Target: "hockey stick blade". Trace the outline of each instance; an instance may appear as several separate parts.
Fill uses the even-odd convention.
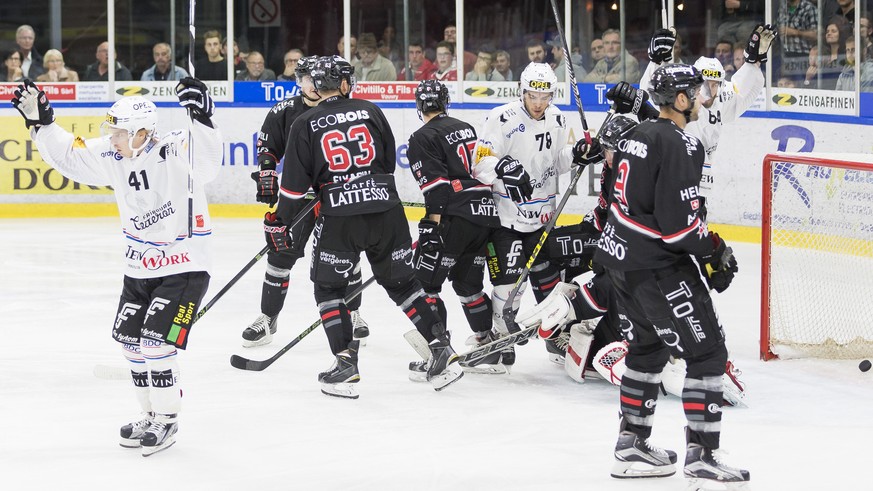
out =
[[[255,360],[251,360],[235,354],[231,356],[230,361],[231,365],[235,368],[248,371],[262,371],[268,367],[280,357],[303,339],[307,335],[321,325],[322,321],[320,318],[312,324],[270,358],[261,361]]]
[[[518,331],[459,355],[459,362],[462,366],[475,366],[476,362],[489,355],[497,352],[526,340],[536,335],[538,325]]]

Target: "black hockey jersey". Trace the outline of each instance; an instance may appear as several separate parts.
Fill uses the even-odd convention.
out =
[[[383,212],[400,203],[395,186],[393,173],[396,165],[395,142],[392,131],[381,109],[369,101],[334,96],[326,99],[317,106],[299,117],[292,125],[286,150],[278,213],[283,222],[290,223],[299,210],[305,206],[302,199],[310,187],[320,194],[320,214],[342,216]]]
[[[258,164],[263,166],[265,161],[272,162],[274,167],[284,155],[288,140],[288,134],[293,123],[299,116],[310,108],[303,100],[303,96],[297,96],[280,101],[273,106],[267,114],[258,135],[257,144],[257,156]],[[262,166],[261,170],[265,170]]]
[[[490,186],[482,183],[471,176],[471,166],[473,153],[477,140],[476,132],[471,125],[445,114],[440,114],[429,121],[410,136],[407,156],[410,162],[410,168],[424,196],[428,214],[460,216],[475,224],[487,227],[499,227],[500,223]]]
[[[704,160],[704,150],[698,139],[685,133],[669,119],[642,122],[620,146],[613,160],[612,194],[607,222],[603,230],[594,261],[607,268],[624,271],[660,268],[674,263],[680,258],[689,254],[700,256],[711,253],[714,247],[706,224],[699,216],[702,204],[698,191]]]

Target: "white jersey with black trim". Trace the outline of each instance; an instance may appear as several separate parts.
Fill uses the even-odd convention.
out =
[[[764,86],[765,80],[761,69],[755,64],[745,63],[732,77],[731,81],[725,80],[721,81],[718,95],[709,108],[700,106],[697,119],[685,126],[685,132],[698,138],[703,145],[706,155],[700,187],[700,194],[706,197],[710,196],[713,185],[712,167],[713,163],[713,156],[718,147],[723,124],[734,122],[754,103]],[[642,84],[644,89],[651,93],[651,76],[660,65],[650,62],[645,73]]]
[[[149,142],[139,156],[133,159],[123,157],[111,147],[109,136],[87,139],[75,136],[55,123],[30,132],[43,159],[66,177],[85,185],[112,186],[120,214],[124,239],[125,275],[134,278],[153,278],[194,271],[208,271],[211,263],[208,245],[212,231],[203,184],[215,179],[220,169],[223,156],[221,135],[217,129],[193,122],[191,126],[195,144],[193,215],[193,235],[188,239],[188,155],[189,133],[185,130],[175,130]]]
[[[556,196],[558,192],[558,176],[569,171],[572,160],[572,146],[567,145],[568,134],[566,119],[555,105],[548,106],[541,120],[533,120],[524,108],[523,102],[519,100],[494,108],[490,112],[477,142],[475,153],[475,164],[472,170],[473,177],[486,184],[491,184],[501,226],[522,232],[532,232],[540,229],[548,222],[556,207]],[[533,188],[532,199],[522,204],[515,203],[508,195],[501,179],[496,176],[496,165],[503,156],[511,156],[520,162],[530,177]]]

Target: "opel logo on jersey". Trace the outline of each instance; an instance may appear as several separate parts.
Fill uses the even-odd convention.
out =
[[[144,87],[134,86],[129,86],[125,87],[117,88],[116,93],[123,96],[128,96],[145,95],[149,94],[149,89]]]
[[[793,105],[797,103],[797,99],[795,96],[788,94],[784,94],[780,93],[773,96],[772,101],[780,106],[789,106]]]
[[[474,86],[476,87],[471,87],[467,88],[464,92],[468,95],[474,97],[488,97],[493,95],[496,93],[493,89],[486,87]]]

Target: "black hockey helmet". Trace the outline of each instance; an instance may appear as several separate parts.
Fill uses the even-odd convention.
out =
[[[683,64],[667,64],[657,69],[652,76],[650,93],[653,103],[658,106],[669,106],[673,104],[678,94],[684,92],[692,101],[705,80],[697,68],[691,65]]]
[[[350,84],[350,92],[354,90],[355,81],[354,68],[347,60],[337,55],[332,56],[323,56],[318,59],[310,71],[310,75],[317,90],[339,90],[344,79]]]
[[[301,57],[298,62],[297,66],[295,70],[295,76],[297,80],[299,80],[306,76],[310,75],[310,73],[315,64],[318,59],[318,56],[313,55],[311,56]]]
[[[620,115],[615,115],[603,128],[598,136],[598,139],[604,148],[613,151],[617,149],[620,141],[626,138],[630,131],[637,126],[637,122],[627,117]]]
[[[425,80],[420,82],[415,91],[416,107],[420,113],[445,112],[449,106],[450,99],[448,90],[445,85],[436,80]]]

